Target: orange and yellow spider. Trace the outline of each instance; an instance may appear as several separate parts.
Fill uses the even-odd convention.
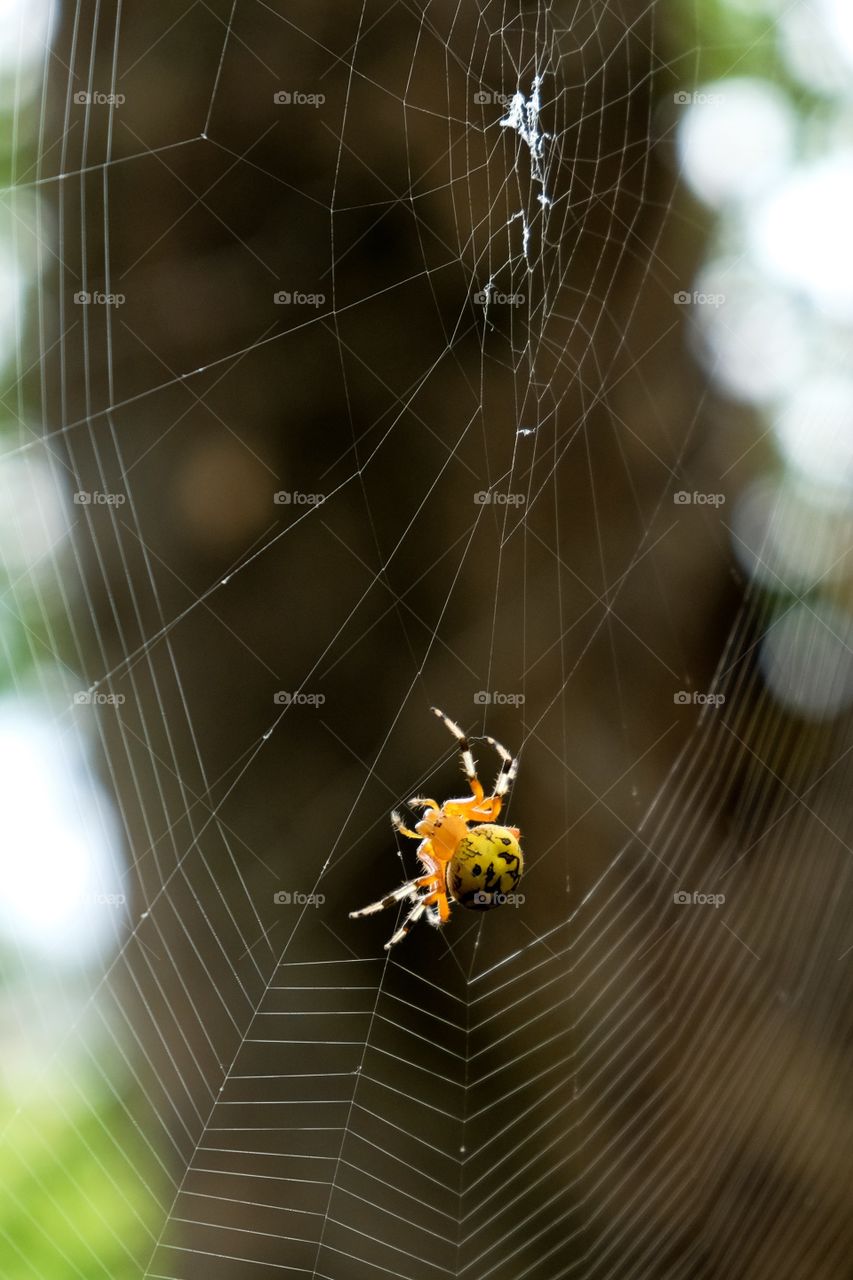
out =
[[[392,824],[399,833],[420,841],[417,852],[425,874],[407,882],[383,898],[350,914],[351,919],[374,914],[407,898],[415,904],[385,946],[386,951],[400,941],[424,914],[433,925],[443,925],[450,916],[449,898],[472,910],[487,910],[511,900],[523,870],[519,829],[496,825],[504,798],[516,775],[519,762],[491,736],[485,739],[500,756],[501,763],[492,794],[487,797],[477,775],[473,755],[464,731],[435,706],[431,711],[442,720],[459,744],[462,767],[471,788],[471,797],[448,800],[442,806],[432,799],[416,797],[409,804],[426,812],[413,831],[406,827],[397,811],[392,812]]]

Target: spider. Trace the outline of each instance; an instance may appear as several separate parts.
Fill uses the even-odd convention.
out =
[[[523,868],[519,829],[495,824],[510,785],[517,774],[518,761],[492,737],[485,738],[502,760],[492,794],[487,797],[477,775],[473,755],[464,731],[435,706],[431,709],[458,741],[462,767],[472,791],[471,797],[448,800],[442,806],[430,798],[416,797],[409,801],[410,807],[424,809],[424,817],[410,831],[395,810],[391,814],[394,830],[420,842],[417,852],[425,874],[404,883],[383,898],[349,915],[354,919],[373,914],[409,898],[414,904],[402,924],[385,945],[386,951],[402,940],[424,914],[432,925],[443,925],[450,916],[449,897],[469,909],[486,910],[502,904],[518,884]]]

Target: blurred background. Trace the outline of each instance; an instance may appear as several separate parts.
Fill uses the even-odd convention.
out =
[[[853,441],[853,11],[841,0],[528,1],[308,3],[6,0],[0,3],[2,448],[0,463],[0,763],[1,1273],[10,1279],[319,1277],[789,1277],[838,1280],[849,1275],[851,856]],[[392,832],[387,814],[412,796],[460,794],[452,741],[428,710],[437,703],[476,737],[491,733],[521,755],[508,813],[524,832],[524,902],[481,916],[458,909],[441,933],[421,925],[389,956],[395,913],[352,923],[347,914],[416,872],[412,846]],[[482,741],[475,750],[486,782],[498,763]]]

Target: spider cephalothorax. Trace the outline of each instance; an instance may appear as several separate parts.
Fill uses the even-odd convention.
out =
[[[441,805],[433,799],[417,797],[408,802],[425,813],[412,831],[404,825],[398,813],[392,812],[392,824],[402,834],[420,841],[418,853],[425,874],[407,882],[383,898],[349,915],[354,918],[372,914],[408,898],[415,904],[384,948],[388,949],[402,939],[423,914],[432,924],[443,925],[450,916],[450,898],[472,910],[488,910],[510,900],[524,870],[519,830],[496,824],[504,798],[517,773],[517,760],[490,736],[487,740],[500,756],[501,765],[492,794],[487,797],[477,775],[474,759],[465,733],[439,709],[431,708],[458,740],[462,765],[472,791],[471,797],[448,800]]]

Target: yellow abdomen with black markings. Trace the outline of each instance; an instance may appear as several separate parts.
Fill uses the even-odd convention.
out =
[[[515,892],[523,871],[523,857],[515,830],[488,822],[471,828],[460,841],[446,868],[447,890],[454,900],[468,908],[476,910],[488,910],[515,899]]]

